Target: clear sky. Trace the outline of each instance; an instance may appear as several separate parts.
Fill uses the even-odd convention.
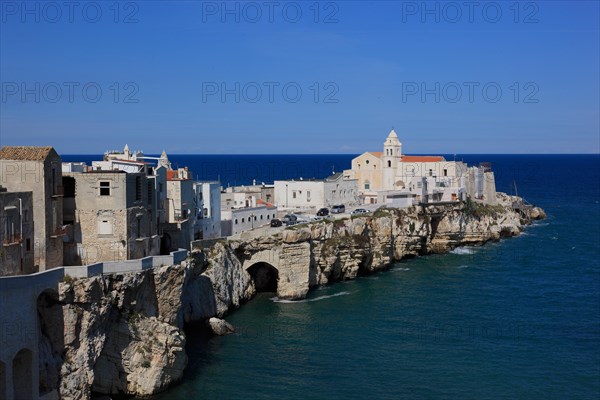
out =
[[[154,154],[164,149],[171,153],[355,153],[380,150],[387,134],[393,125],[407,153],[596,153],[600,151],[600,60],[599,1],[468,2],[344,1],[318,2],[235,2],[167,1],[28,2],[0,0],[0,145],[52,145],[61,153],[98,153],[128,145]]]

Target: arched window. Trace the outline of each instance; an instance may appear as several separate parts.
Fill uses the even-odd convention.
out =
[[[392,161],[388,160],[388,167],[391,167],[391,162]]]

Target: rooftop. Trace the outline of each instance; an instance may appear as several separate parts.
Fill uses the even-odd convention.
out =
[[[53,153],[58,156],[52,146],[5,146],[0,149],[0,159],[15,160],[40,161],[44,161],[47,157]]]

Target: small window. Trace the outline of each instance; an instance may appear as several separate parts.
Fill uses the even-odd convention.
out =
[[[311,199],[311,192],[309,191],[307,191],[307,201],[311,202],[310,201]]]
[[[432,170],[433,169],[429,169],[429,176],[432,176],[433,175]]]
[[[369,160],[367,160],[364,162],[368,165],[369,164]]]
[[[104,181],[100,182],[100,196],[110,196],[110,182],[108,181]]]
[[[443,172],[443,176],[447,176],[447,169],[444,169]]]
[[[98,220],[98,234],[101,235],[112,235],[113,231],[112,230],[112,223],[110,219],[105,218],[103,219]]]
[[[260,220],[263,220],[263,215],[260,215]]]
[[[235,224],[238,224],[238,219],[235,219]]]
[[[389,167],[393,166],[391,165],[391,161],[389,160],[386,162],[388,163],[388,167]]]
[[[366,190],[370,190],[370,182],[368,181],[364,183],[364,189]]]
[[[245,222],[245,218],[242,218],[241,222],[244,223]]]
[[[292,196],[295,200],[297,196],[296,191],[293,191]]]

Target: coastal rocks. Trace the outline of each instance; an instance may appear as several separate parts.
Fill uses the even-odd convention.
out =
[[[208,324],[213,333],[220,336],[226,335],[235,332],[234,327],[225,320],[213,317],[208,320]]]
[[[303,299],[311,287],[354,278],[388,268],[394,262],[410,257],[447,252],[459,246],[483,244],[507,236],[517,236],[531,220],[546,218],[543,210],[526,204],[518,197],[499,194],[496,206],[474,201],[444,205],[434,205],[394,209],[381,208],[372,214],[319,222],[286,228],[275,234],[243,240],[216,241],[211,247],[192,253],[190,258],[179,265],[161,267],[134,273],[113,274],[82,279],[70,279],[60,283],[58,292],[42,296],[38,302],[41,332],[39,344],[41,391],[44,395],[57,391],[62,399],[90,399],[92,391],[100,394],[148,396],[161,391],[181,379],[187,362],[184,328],[186,324],[197,322],[206,323],[216,335],[232,333],[234,328],[221,318],[253,297],[257,291],[276,291],[278,297],[284,299]]]

